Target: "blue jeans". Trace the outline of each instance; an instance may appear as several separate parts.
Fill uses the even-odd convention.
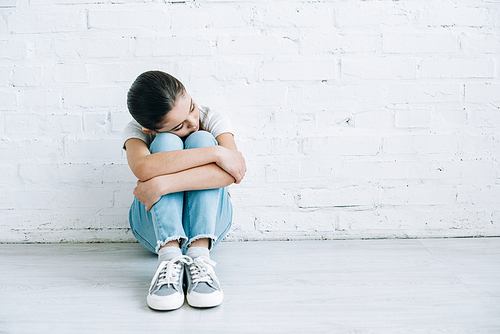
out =
[[[132,231],[137,240],[146,248],[154,253],[158,253],[160,247],[173,240],[178,240],[184,252],[192,242],[202,238],[210,238],[210,249],[221,241],[230,229],[232,221],[232,206],[226,188],[201,190],[181,192],[164,195],[148,212],[139,200],[135,197],[129,213],[129,220]],[[217,145],[217,140],[207,131],[197,131],[188,136],[184,142],[176,135],[169,133],[159,133],[150,146],[151,153],[196,148]]]

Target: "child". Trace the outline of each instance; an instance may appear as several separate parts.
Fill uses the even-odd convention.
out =
[[[152,280],[147,299],[149,307],[156,310],[175,310],[184,304],[183,282],[186,277],[186,301],[193,307],[215,307],[223,301],[223,293],[214,270],[215,263],[210,258],[209,251],[228,233],[232,220],[232,208],[226,187],[233,183],[240,183],[246,172],[245,160],[237,149],[229,120],[226,116],[196,104],[180,81],[166,73],[158,71],[148,71],[136,78],[127,95],[127,106],[134,120],[127,125],[124,131],[124,147],[131,170],[139,180],[134,191],[135,198],[130,210],[129,219],[133,234],[142,245],[158,255],[158,268]]]

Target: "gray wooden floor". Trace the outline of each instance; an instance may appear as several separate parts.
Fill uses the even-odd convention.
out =
[[[500,238],[474,239],[385,240],[221,243],[213,252],[211,257],[218,262],[216,269],[226,295],[224,303],[217,308],[201,310],[190,308],[186,303],[181,309],[170,312],[151,311],[146,305],[146,294],[156,266],[156,257],[146,251],[138,244],[0,245],[0,333],[194,333],[202,330],[206,333],[402,333],[410,332],[438,333],[500,333]]]

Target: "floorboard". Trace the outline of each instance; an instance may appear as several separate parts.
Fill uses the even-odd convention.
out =
[[[181,309],[170,312],[158,312],[147,308],[146,295],[156,265],[156,257],[137,244],[78,244],[0,245],[0,333],[147,333],[158,331],[169,333],[194,333],[202,330],[208,333],[386,333],[500,333],[500,238],[479,238],[475,239],[412,239],[281,242],[222,242],[212,253],[212,258],[218,263],[216,270],[225,293],[225,302],[217,308],[201,310],[184,305]]]

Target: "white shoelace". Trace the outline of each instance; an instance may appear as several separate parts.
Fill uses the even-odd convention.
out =
[[[218,279],[213,268],[216,266],[216,262],[213,261],[205,256],[201,256],[193,260],[189,267],[192,279],[193,285],[198,283],[203,282],[210,284],[215,280],[219,284]]]
[[[169,261],[163,261],[158,268],[152,280],[150,288],[150,292],[158,290],[161,286],[166,285],[171,285],[173,286],[179,283],[180,276],[180,272],[182,268],[181,262],[189,265],[193,262],[189,257],[182,255],[176,257]]]

